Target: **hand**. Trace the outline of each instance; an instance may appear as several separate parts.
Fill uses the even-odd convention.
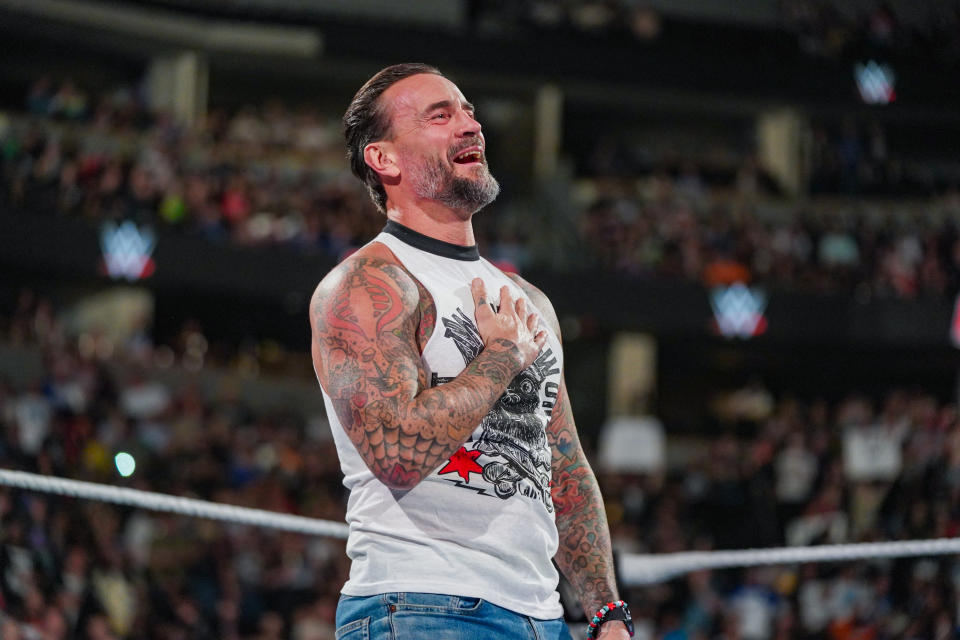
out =
[[[487,296],[484,282],[479,278],[475,278],[471,283],[471,291],[475,304],[475,316],[479,333],[486,348],[499,340],[504,340],[516,347],[520,356],[520,371],[529,366],[536,358],[546,341],[547,335],[543,329],[538,331],[539,319],[535,313],[528,313],[525,298],[514,301],[507,286],[501,287],[499,311],[495,311]]]
[[[630,636],[626,626],[621,620],[612,620],[601,625],[597,640],[630,640]]]

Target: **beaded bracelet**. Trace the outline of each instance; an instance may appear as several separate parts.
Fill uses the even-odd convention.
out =
[[[588,625],[587,630],[588,638],[595,638],[600,626],[611,612],[617,609],[621,609],[624,613],[629,628],[633,625],[628,624],[631,620],[629,609],[625,601],[621,600],[609,602],[598,610]],[[633,634],[631,627],[630,632],[631,638]]]

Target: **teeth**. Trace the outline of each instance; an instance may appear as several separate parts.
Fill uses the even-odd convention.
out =
[[[458,156],[458,159],[465,161],[480,161],[482,155],[480,151],[469,151]]]

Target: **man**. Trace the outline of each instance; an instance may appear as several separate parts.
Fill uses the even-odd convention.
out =
[[[628,639],[629,611],[617,598],[608,530],[599,488],[580,446],[562,376],[563,359],[557,319],[545,295],[518,277],[509,277],[478,256],[471,217],[498,196],[499,186],[486,167],[484,138],[472,106],[455,85],[430,66],[406,63],[381,70],[360,89],[343,118],[350,164],[388,220],[383,232],[325,276],[311,300],[312,352],[350,497],[347,512],[351,571],[337,610],[337,640],[368,638],[427,639],[568,639],[556,588],[558,578],[552,558],[576,590],[599,639]]]

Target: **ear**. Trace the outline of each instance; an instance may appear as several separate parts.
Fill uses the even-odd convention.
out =
[[[395,178],[399,176],[400,172],[399,166],[396,163],[395,151],[393,145],[388,141],[378,141],[364,146],[364,159],[367,165],[371,167],[379,176],[386,178]]]

